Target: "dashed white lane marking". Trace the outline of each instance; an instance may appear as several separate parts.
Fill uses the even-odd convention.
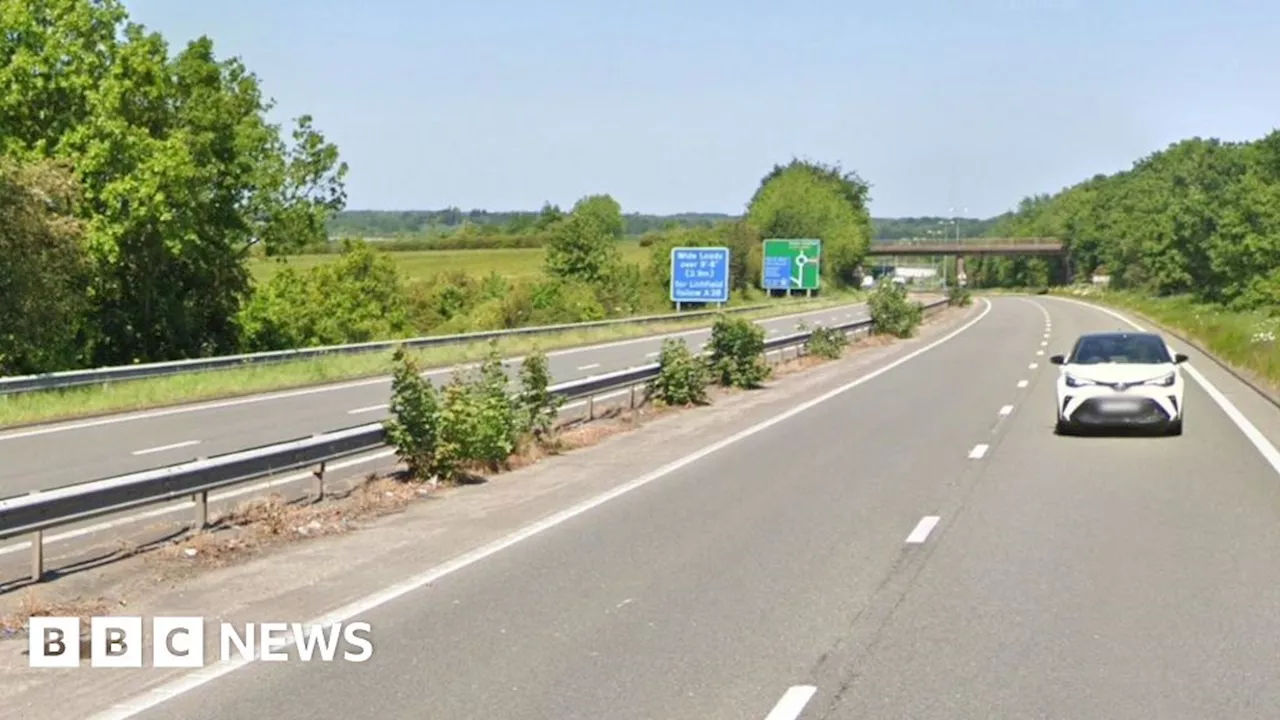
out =
[[[391,586],[382,588],[313,620],[310,624],[326,628],[336,623],[368,614],[373,610],[472,565],[636,489],[650,484],[686,466],[833,399],[955,338],[984,319],[994,307],[988,299],[982,298],[984,307],[979,316],[946,335],[848,383],[795,406],[752,426],[576,505],[549,516],[495,541]],[[95,720],[126,720],[214,681],[250,664],[249,660],[237,659],[218,662],[123,700],[110,709],[95,716]],[[293,640],[286,637],[284,647],[290,646]]]
[[[1029,369],[1034,370],[1038,368],[1038,363],[1033,363],[1029,364]]]
[[[1014,407],[1013,405],[1003,405],[998,413],[1002,416],[1010,415]]]
[[[602,365],[599,363],[593,363],[588,365],[580,366],[577,369],[581,371],[589,370],[600,367]]]
[[[1042,341],[1040,345],[1042,346],[1040,347],[1045,347],[1049,344],[1048,343],[1047,341]]]
[[[189,500],[175,506],[164,507],[85,527],[50,536],[44,538],[45,545],[70,540],[103,531],[181,511],[187,511],[195,505]],[[314,480],[315,476],[312,472],[306,471],[228,491],[224,493],[209,495],[209,502],[213,503],[303,480]],[[333,463],[327,469],[331,472],[395,456],[395,449],[387,449],[369,455]],[[25,541],[0,547],[0,556],[29,549],[31,545],[30,541]]]
[[[1029,381],[1025,380],[1020,380],[1017,384],[1018,389],[1019,388],[1023,388],[1027,387]]]
[[[1050,334],[1049,332],[1045,332],[1043,335],[1043,338],[1047,340],[1048,339],[1050,338]]]
[[[971,459],[981,459],[986,453],[989,447],[987,444],[977,444],[969,453],[968,457]]]
[[[814,686],[794,686],[789,688],[765,719],[766,720],[795,720],[800,714],[818,689]]]
[[[648,358],[658,357],[660,353],[660,352],[656,351],[654,352],[646,353],[645,357]]]
[[[389,408],[389,404],[379,404],[381,405],[376,405],[358,408],[347,411],[347,414],[352,415],[361,414],[385,409]]]
[[[1037,356],[1043,356],[1044,354],[1044,350],[1040,350],[1036,352]]]
[[[167,451],[200,444],[201,440],[190,440],[181,442],[139,450],[134,451],[130,454],[138,456]]]
[[[905,540],[906,544],[919,544],[924,542],[938,523],[940,519],[939,516],[924,516],[918,523]]]

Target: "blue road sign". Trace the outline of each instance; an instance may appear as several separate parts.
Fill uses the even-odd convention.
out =
[[[670,299],[674,302],[727,302],[729,298],[729,249],[722,247],[676,247],[671,250],[671,266]]]

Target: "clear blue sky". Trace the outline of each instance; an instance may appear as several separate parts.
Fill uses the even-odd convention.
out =
[[[970,216],[990,216],[1010,208],[1024,195],[1055,191],[1098,172],[1122,170],[1140,157],[1190,135],[1253,140],[1280,124],[1280,3],[1273,0],[798,0],[767,2],[756,0],[442,0],[338,2],[334,0],[125,0],[134,18],[178,44],[208,33],[220,55],[239,55],[278,102],[277,120],[310,112],[349,162],[349,209],[536,209],[546,199],[566,207],[586,193],[609,192],[629,211],[661,213],[688,211],[739,212],[771,165],[798,155],[854,169],[873,185],[873,216],[946,215],[950,207],[968,207]]]

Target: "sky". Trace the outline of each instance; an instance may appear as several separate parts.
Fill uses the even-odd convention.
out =
[[[1273,0],[793,0],[451,0],[216,0],[124,0],[134,20],[162,33],[175,49],[202,34],[212,38],[219,56],[240,56],[277,103],[273,121],[308,113],[349,163],[348,209],[537,209],[546,200],[567,208],[584,195],[609,192],[629,213],[740,212],[772,165],[797,157],[842,166],[870,183],[872,216],[992,216],[1013,208],[1023,196],[1056,191],[1094,175],[1127,169],[1134,161],[1186,137],[1253,140],[1280,126],[1280,3]]]

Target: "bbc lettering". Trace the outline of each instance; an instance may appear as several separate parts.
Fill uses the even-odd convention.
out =
[[[297,623],[248,623],[241,627],[228,623],[219,623],[219,659],[225,661],[237,659],[276,662],[289,661],[289,646],[297,646],[298,658],[302,662],[325,661],[365,662],[373,653],[370,624],[362,622],[335,623],[327,627]],[[89,658],[91,667],[143,668],[143,648],[146,643],[142,617],[92,617],[90,621]],[[151,623],[151,666],[162,668],[196,668],[205,666],[205,620],[200,617],[154,617]],[[81,666],[81,623],[78,617],[34,617],[29,618],[29,663],[30,667],[63,668]]]

